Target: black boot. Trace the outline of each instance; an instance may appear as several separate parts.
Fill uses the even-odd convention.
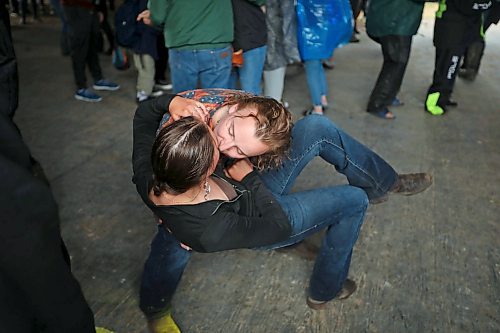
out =
[[[469,46],[465,52],[464,57],[463,64],[458,73],[458,76],[463,79],[470,81],[474,81],[478,73],[478,72],[485,47],[485,43],[483,39],[480,39]]]

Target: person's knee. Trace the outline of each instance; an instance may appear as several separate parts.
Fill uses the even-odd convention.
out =
[[[349,201],[351,202],[351,206],[353,213],[357,214],[361,214],[364,215],[364,214],[367,209],[369,205],[369,199],[366,192],[361,188],[353,186],[349,186]]]

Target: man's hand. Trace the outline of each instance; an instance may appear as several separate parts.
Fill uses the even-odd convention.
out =
[[[175,96],[172,100],[169,106],[169,112],[171,117],[174,121],[184,117],[192,116],[201,120],[208,123],[209,117],[209,113],[203,103],[190,99],[184,98],[179,96]]]
[[[253,171],[253,166],[247,158],[237,160],[234,164],[224,170],[225,174],[229,177],[237,181],[240,181],[248,174]]]
[[[136,20],[139,21],[141,21],[142,20],[144,24],[151,26],[153,25],[153,24],[150,17],[150,11],[148,10],[144,10],[143,12],[139,13]]]

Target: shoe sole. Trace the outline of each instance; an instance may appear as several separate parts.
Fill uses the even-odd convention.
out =
[[[342,288],[337,296],[333,299],[331,300],[344,300],[350,297],[357,289],[357,285],[354,281],[350,279],[346,279]],[[324,310],[330,301],[316,301],[312,299],[312,298],[308,296],[306,300],[307,305],[312,309],[315,310]]]
[[[151,94],[152,97],[157,97],[161,96],[165,94],[165,91],[160,90],[158,91],[153,91]]]
[[[95,90],[102,91],[115,91],[121,88],[119,87],[121,86],[113,87],[108,87],[93,85],[93,89]]]
[[[154,88],[164,90],[172,90],[173,87],[172,84],[165,85],[161,85],[155,84]]]
[[[78,95],[74,95],[75,99],[82,101],[89,102],[99,102],[103,99],[102,98],[94,99],[83,97]]]

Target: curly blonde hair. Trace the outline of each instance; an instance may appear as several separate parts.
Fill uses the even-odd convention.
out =
[[[271,148],[267,152],[261,155],[250,158],[251,162],[260,170],[279,167],[284,159],[287,158],[287,153],[291,144],[291,131],[293,126],[291,114],[281,103],[274,99],[269,97],[255,96],[250,94],[243,93],[235,95],[227,100],[225,105],[231,105],[238,104],[238,109],[253,108],[257,111],[255,115],[252,114],[247,117],[255,117],[257,124],[256,137]]]

